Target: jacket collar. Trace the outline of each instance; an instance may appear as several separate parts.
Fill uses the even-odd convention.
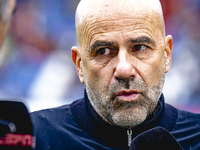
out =
[[[86,91],[83,99],[80,99],[74,102],[70,105],[70,108],[76,122],[83,131],[89,136],[97,142],[108,147],[118,148],[122,148],[126,147],[128,142],[127,133],[127,129],[116,126],[113,126],[103,120],[96,112],[93,108],[90,103]],[[139,134],[154,127],[159,126],[163,127],[164,128],[169,131],[171,131],[175,125],[178,113],[177,114],[177,109],[167,104],[166,103],[165,105],[163,93],[160,98],[157,106],[154,111],[152,115],[147,118],[143,123],[133,128],[132,127],[133,134],[132,136],[133,138]]]

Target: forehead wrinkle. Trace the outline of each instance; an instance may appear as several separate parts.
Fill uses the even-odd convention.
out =
[[[145,33],[149,35],[149,36],[153,38],[153,32],[154,30],[140,21],[141,20],[143,20],[140,18],[136,20],[138,21],[129,21],[134,19],[126,18],[128,19],[121,19],[121,22],[123,23],[119,23],[120,20],[114,20],[116,19],[110,20],[106,20],[98,21],[94,23],[89,21],[86,22],[84,27],[85,27],[82,34],[83,34],[82,37],[84,36],[84,39],[87,44],[86,40],[87,41],[92,42],[94,40],[96,40],[95,36],[102,33],[107,33],[107,30],[110,28],[112,28],[112,31],[110,32],[122,31],[121,27],[124,26],[123,30],[129,30],[131,32],[137,32],[137,30],[143,30],[143,33]],[[132,26],[132,28],[129,27]]]

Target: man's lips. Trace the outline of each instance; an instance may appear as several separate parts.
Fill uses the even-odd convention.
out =
[[[139,92],[137,91],[122,91],[118,93],[117,96],[121,101],[127,102],[131,102],[137,100],[138,96],[139,96]]]

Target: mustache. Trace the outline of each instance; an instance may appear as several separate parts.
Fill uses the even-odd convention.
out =
[[[115,98],[120,91],[125,90],[135,90],[137,91],[144,96],[148,93],[148,91],[147,87],[145,83],[142,79],[134,78],[127,78],[129,79],[124,80],[126,79],[119,79],[115,80],[112,84],[110,84],[109,88],[109,92],[112,96],[112,98]]]

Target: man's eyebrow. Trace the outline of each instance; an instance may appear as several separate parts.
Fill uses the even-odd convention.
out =
[[[146,43],[150,44],[154,46],[156,45],[156,42],[151,38],[146,36],[142,36],[137,38],[132,38],[127,41],[130,43]]]
[[[151,38],[146,36],[143,36],[135,38],[130,38],[128,41],[128,43],[146,43],[150,44],[154,46],[156,45],[156,42]],[[97,41],[96,41],[90,46],[89,50],[91,51],[98,48],[98,47],[107,46],[113,46],[118,44],[115,42],[103,41],[99,40]]]
[[[98,47],[107,46],[112,46],[117,44],[115,42],[103,41],[97,40],[99,41],[95,41],[90,47],[90,51],[94,49],[97,49]]]

